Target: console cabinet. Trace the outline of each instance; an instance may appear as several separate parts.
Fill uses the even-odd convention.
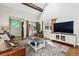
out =
[[[65,33],[52,33],[44,31],[44,37],[49,38],[51,40],[53,40],[61,42],[70,44],[74,46],[75,48],[76,44],[76,35],[75,34]]]

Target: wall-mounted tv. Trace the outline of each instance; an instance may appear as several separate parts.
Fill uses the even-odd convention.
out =
[[[58,32],[69,33],[73,33],[73,23],[75,22],[71,21],[67,21],[69,22],[56,23],[54,25],[54,32]]]

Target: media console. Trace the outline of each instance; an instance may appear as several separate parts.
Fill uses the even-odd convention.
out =
[[[46,33],[44,30],[44,37],[51,39],[49,40],[54,40],[60,42],[67,43],[73,45],[73,47],[76,47],[76,35],[75,34],[65,33],[56,32],[52,33],[48,31]]]
[[[44,24],[43,28],[44,27],[43,31],[44,35],[44,37],[49,38],[51,40],[52,40],[56,41],[70,44],[74,46],[75,47],[76,47],[76,43],[78,42],[76,42],[77,38],[76,40],[76,34],[72,34],[74,33],[74,21],[60,22],[55,22],[57,21],[53,22],[55,21],[50,22],[52,21],[46,21],[45,20]]]

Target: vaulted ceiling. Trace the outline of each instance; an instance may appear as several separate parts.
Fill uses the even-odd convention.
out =
[[[47,4],[48,3],[32,3],[33,5],[39,7],[38,9],[41,8],[41,13],[40,11],[35,9],[23,4],[24,3],[2,3],[4,4],[0,4],[1,5],[11,8],[22,11],[23,12],[27,14],[28,14],[28,16],[33,17],[31,16],[29,15],[34,15],[32,16],[35,17],[37,20],[39,18],[42,13],[42,9],[43,11],[44,9]]]

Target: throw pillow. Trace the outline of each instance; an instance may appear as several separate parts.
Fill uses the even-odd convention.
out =
[[[5,40],[10,40],[10,38],[6,35],[8,34],[3,34],[1,35],[0,33],[0,37]]]

